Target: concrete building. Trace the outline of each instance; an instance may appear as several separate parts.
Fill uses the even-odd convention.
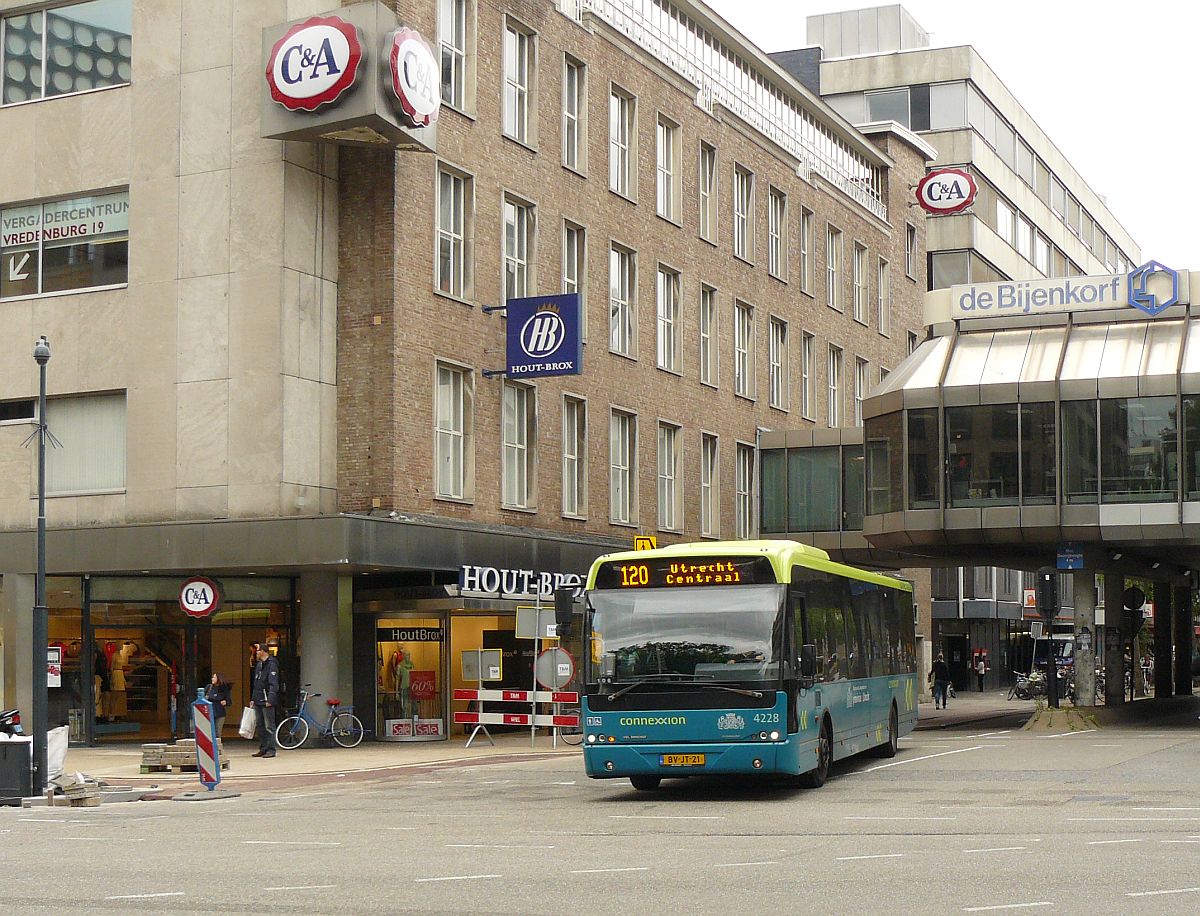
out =
[[[1086,182],[973,47],[931,48],[927,31],[899,4],[807,17],[807,47],[771,55],[861,130],[887,121],[901,123],[937,150],[931,169],[958,168],[970,174],[979,188],[973,205],[961,213],[931,216],[928,222],[927,250],[929,290],[942,289],[959,284],[1127,273],[1142,260],[1139,247],[1108,208],[1101,195]],[[1031,611],[1022,607],[1023,589],[1033,583],[1027,573],[990,567],[982,556],[973,567],[935,569],[932,584],[933,647],[946,653],[960,688],[974,682],[967,670],[976,653],[986,653],[991,670],[987,686],[1006,685],[1012,668],[1029,664]],[[886,552],[868,544],[855,526],[814,529],[818,545],[840,550],[847,559],[886,561]],[[1063,577],[1064,630],[1073,605],[1071,577]],[[849,431],[839,442],[856,456],[862,439]],[[800,536],[803,530],[790,523],[776,530]]]
[[[504,685],[529,686],[533,644],[514,635],[517,606],[579,579],[595,556],[647,532],[665,541],[757,535],[758,443],[765,429],[835,427],[859,415],[866,387],[910,352],[926,285],[925,224],[905,203],[933,151],[910,131],[894,124],[861,132],[700,3],[615,0],[568,2],[429,0],[401,7],[405,23],[427,37],[442,78],[436,121],[384,76],[400,19],[388,4],[308,2],[138,4],[117,0],[39,7],[2,0],[3,43],[0,300],[8,333],[0,344],[0,556],[4,703],[28,706],[36,485],[28,437],[38,386],[30,345],[43,332],[51,341],[49,426],[63,447],[49,451],[50,636],[65,656],[62,687],[51,688],[51,721],[77,722],[77,740],[166,734],[177,683],[185,697],[216,668],[235,684],[235,705],[248,697],[248,643],[261,640],[280,656],[289,693],[302,683],[352,701],[376,736],[404,740],[446,738],[464,652],[484,646],[506,651]],[[583,297],[583,374],[525,382],[503,378],[506,317],[486,309],[511,299],[566,291]],[[181,611],[180,585],[197,574],[218,584],[224,604],[200,620]]]

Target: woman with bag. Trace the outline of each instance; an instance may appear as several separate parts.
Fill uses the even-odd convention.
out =
[[[214,735],[219,739],[221,735],[224,723],[231,700],[231,684],[222,675],[214,671],[211,677],[211,681],[205,690],[205,699],[209,700],[213,707],[214,729]]]

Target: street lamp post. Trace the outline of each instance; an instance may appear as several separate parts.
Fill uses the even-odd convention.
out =
[[[32,631],[33,661],[32,723],[34,762],[33,787],[35,794],[42,794],[47,784],[48,687],[47,678],[48,613],[46,605],[45,558],[45,453],[47,433],[46,416],[46,371],[51,352],[48,340],[43,334],[35,344],[32,356],[39,367],[38,446],[38,468],[37,567]]]

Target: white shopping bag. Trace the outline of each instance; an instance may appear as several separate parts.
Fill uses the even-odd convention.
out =
[[[238,731],[239,735],[248,740],[253,738],[256,731],[257,717],[254,709],[250,707],[245,707],[241,719],[240,725]]]

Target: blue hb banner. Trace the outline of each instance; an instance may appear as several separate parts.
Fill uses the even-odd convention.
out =
[[[518,379],[582,373],[582,338],[580,297],[577,293],[508,300],[506,304],[507,325],[506,344],[506,372],[509,378]]]

